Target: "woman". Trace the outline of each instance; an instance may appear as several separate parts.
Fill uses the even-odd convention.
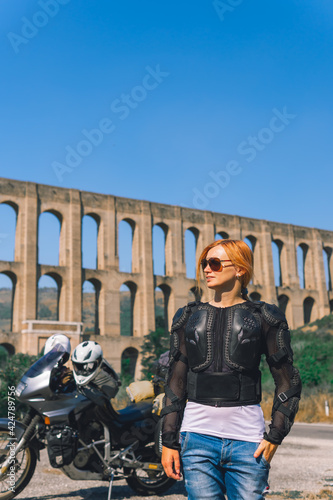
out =
[[[209,303],[193,302],[178,310],[174,317],[171,332],[170,364],[166,387],[165,407],[163,411],[162,463],[167,475],[175,479],[181,479],[180,455],[189,500],[206,499],[225,499],[225,493],[229,500],[260,500],[268,489],[268,474],[271,460],[278,446],[289,432],[298,408],[301,389],[301,383],[297,369],[292,366],[292,350],[290,346],[290,335],[284,314],[274,305],[249,300],[246,287],[253,277],[253,255],[250,249],[243,241],[226,239],[213,242],[205,248],[200,257],[197,268],[198,287],[202,268],[208,289],[214,290],[214,297]],[[266,356],[276,387],[273,405],[270,431],[266,433],[263,415],[260,405],[261,393],[259,363],[262,353]]]

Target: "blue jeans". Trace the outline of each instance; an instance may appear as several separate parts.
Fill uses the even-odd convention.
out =
[[[262,455],[257,459],[252,456],[260,443],[257,443],[226,439],[190,432],[180,432],[181,453],[180,451],[186,490],[188,494],[188,500],[201,500],[205,499],[216,500],[225,500],[226,493],[228,500],[260,500],[264,499],[263,493],[268,486],[268,476],[270,465]]]

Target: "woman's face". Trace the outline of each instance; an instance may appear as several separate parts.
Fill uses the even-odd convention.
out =
[[[227,260],[221,264],[225,267],[220,271],[212,271],[208,263],[204,269],[204,273],[206,280],[207,286],[211,289],[220,289],[226,291],[233,289],[237,278],[236,277],[237,274],[242,274],[235,267],[229,259],[227,254],[222,245],[217,246],[212,248],[208,251],[206,258],[208,260],[211,258],[217,258],[221,260]]]

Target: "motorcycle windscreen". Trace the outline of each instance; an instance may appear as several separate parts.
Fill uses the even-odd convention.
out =
[[[58,364],[62,364],[62,357],[64,356],[65,352],[64,348],[57,344],[53,349],[36,361],[23,376],[20,383],[21,385],[19,401],[32,403],[32,398],[40,400],[50,399],[52,392],[50,388],[50,379],[53,368]],[[36,410],[40,411],[39,406]]]
[[[47,371],[51,371],[54,366],[61,360],[66,351],[62,346],[58,344],[50,351],[34,363],[24,375],[29,378],[34,378]]]

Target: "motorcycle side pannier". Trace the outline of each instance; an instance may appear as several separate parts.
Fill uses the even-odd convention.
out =
[[[47,438],[48,446],[47,445],[49,459],[51,466],[55,468],[59,468],[65,465],[69,465],[74,459],[76,455],[78,444],[77,436],[74,430],[67,426],[53,426],[47,434]]]

